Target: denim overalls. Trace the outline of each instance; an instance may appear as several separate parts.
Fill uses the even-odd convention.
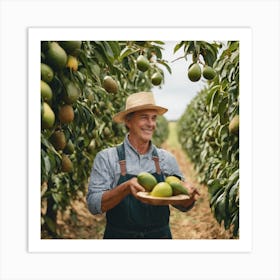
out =
[[[128,195],[116,206],[106,212],[107,223],[104,235],[104,239],[171,239],[172,237],[169,225],[169,214],[170,216],[169,206],[156,206],[143,203],[138,200],[132,195]],[[117,184],[118,185],[134,177],[137,177],[137,174],[126,174],[126,167],[124,144],[120,144],[117,148],[121,173],[119,180]],[[160,169],[158,155],[155,147],[152,153],[156,168],[156,173],[153,173],[158,182],[164,181],[164,177]]]

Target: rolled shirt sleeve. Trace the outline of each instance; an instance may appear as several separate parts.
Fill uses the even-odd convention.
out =
[[[87,197],[87,202],[89,210],[92,214],[98,214],[102,213],[101,206],[102,195],[105,191],[109,190],[113,187],[112,184],[114,180],[114,173],[111,167],[109,162],[110,154],[110,150],[105,150],[98,153],[95,158],[90,176]],[[111,156],[111,160],[112,159],[116,158]]]

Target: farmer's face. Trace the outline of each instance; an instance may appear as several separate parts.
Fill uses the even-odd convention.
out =
[[[155,110],[142,110],[134,113],[130,119],[126,121],[126,125],[129,129],[129,132],[130,136],[139,141],[144,142],[150,141],[153,135],[153,133],[156,127],[157,113]]]

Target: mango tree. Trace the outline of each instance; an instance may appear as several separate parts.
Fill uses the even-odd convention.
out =
[[[188,41],[177,44],[174,49],[175,53],[179,48],[184,48],[186,58],[193,59],[187,74],[189,79],[193,82],[204,79],[206,83],[205,87],[194,98],[187,107],[178,124],[179,139],[183,147],[194,164],[199,175],[199,180],[207,185],[210,198],[210,206],[218,222],[223,225],[225,229],[231,229],[234,237],[239,235],[239,42],[235,41],[225,42],[218,42]]]
[[[41,41],[41,188],[42,208],[41,223],[44,230],[53,238],[58,238],[62,236],[57,230],[57,212],[67,210],[74,199],[85,195],[88,180],[94,157],[99,150],[121,143],[126,132],[125,127],[112,122],[112,115],[124,108],[126,97],[133,92],[151,90],[153,86],[161,86],[164,82],[164,73],[160,66],[166,67],[170,73],[171,71],[167,63],[162,57],[163,42],[155,41]],[[155,137],[155,141],[160,144],[166,136],[167,126],[166,122],[160,118],[161,126],[165,124],[166,128],[160,129]],[[70,209],[73,220],[76,214]]]

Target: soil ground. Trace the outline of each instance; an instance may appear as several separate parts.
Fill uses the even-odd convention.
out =
[[[177,140],[174,132],[176,128],[176,124],[170,122],[171,135],[167,141],[161,146],[164,148],[174,154],[183,173],[186,179],[199,190],[200,195],[194,207],[189,211],[185,213],[171,207],[170,223],[173,239],[228,239],[232,238],[231,232],[224,230],[222,226],[216,221],[209,206],[209,203],[207,187],[198,183],[192,164],[188,159]],[[86,204],[85,197],[81,197],[80,199],[72,202],[71,209],[63,214],[59,213],[58,218],[58,230],[63,239],[102,239],[105,223],[105,215],[99,215],[93,216],[88,210]],[[47,236],[42,238],[48,238]]]

